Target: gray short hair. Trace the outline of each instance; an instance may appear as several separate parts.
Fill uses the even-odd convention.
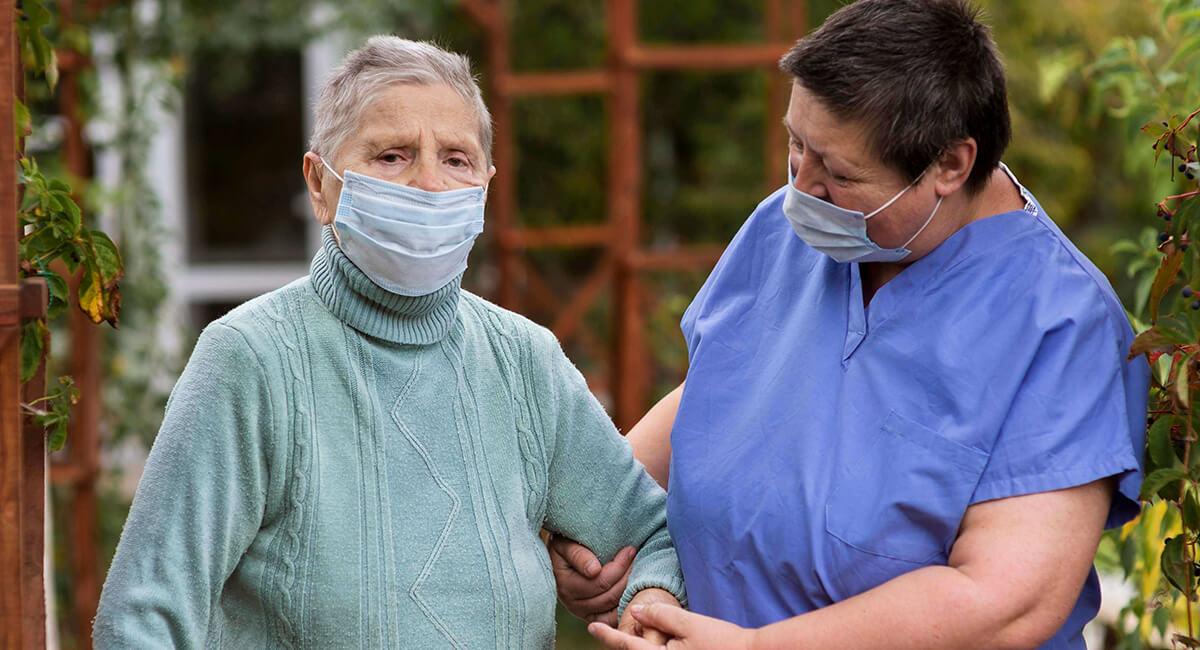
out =
[[[425,85],[446,84],[460,95],[468,105],[473,106],[478,117],[480,142],[490,166],[493,135],[492,120],[471,70],[470,60],[465,56],[449,52],[433,44],[384,35],[370,37],[363,47],[349,53],[340,66],[333,71],[324,83],[314,108],[315,118],[309,149],[323,157],[334,157],[339,148],[357,127],[359,118],[378,90],[394,84],[410,84]]]

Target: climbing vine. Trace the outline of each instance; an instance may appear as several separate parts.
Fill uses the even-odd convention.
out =
[[[19,273],[22,278],[37,276],[46,278],[49,300],[45,318],[28,319],[22,326],[20,378],[23,383],[29,381],[46,357],[49,340],[47,321],[60,318],[70,303],[69,284],[59,268],[65,269],[67,274],[81,273],[75,292],[75,301],[94,323],[106,322],[115,328],[118,324],[121,300],[119,282],[124,272],[120,251],[104,232],[88,227],[71,186],[63,179],[45,174],[34,157],[21,151],[18,178],[22,196],[18,211],[18,219],[23,233],[18,246]],[[58,83],[57,43],[51,41],[44,30],[53,24],[53,15],[40,0],[24,0],[17,5],[16,29],[26,84],[41,82],[52,96]],[[70,377],[59,378],[58,387],[34,403],[22,405],[37,423],[47,429],[49,448],[59,449],[65,441],[70,408],[79,397]],[[34,115],[18,96],[16,101],[15,130],[18,139],[33,135]]]

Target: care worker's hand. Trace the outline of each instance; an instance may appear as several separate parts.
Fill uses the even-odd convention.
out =
[[[616,650],[747,650],[753,645],[754,631],[716,619],[685,611],[681,608],[659,603],[636,607],[631,603],[629,609],[633,617],[645,628],[658,630],[673,638],[664,643],[656,643],[613,628],[602,623],[590,623],[587,631],[608,648]]]
[[[658,588],[648,588],[640,591],[633,597],[622,615],[618,629],[632,636],[640,637],[653,644],[658,645],[666,644],[671,637],[659,630],[642,624],[633,618],[630,610],[635,607],[641,608],[654,603],[660,603],[666,606],[681,607],[679,601],[668,591]]]
[[[568,611],[580,618],[589,622],[598,621],[613,626],[617,625],[616,611],[637,551],[634,547],[624,547],[612,561],[603,566],[588,548],[570,539],[553,536],[548,546],[559,598]]]

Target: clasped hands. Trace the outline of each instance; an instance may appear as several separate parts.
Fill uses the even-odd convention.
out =
[[[632,547],[623,548],[612,561],[604,565],[585,547],[567,538],[553,537],[549,544],[551,563],[555,575],[559,597],[569,612],[589,622],[588,631],[604,645],[615,650],[699,649],[706,648],[736,649],[751,648],[755,632],[726,622],[685,611],[670,592],[655,588],[644,589],[635,595],[618,622],[617,608],[637,551]]]

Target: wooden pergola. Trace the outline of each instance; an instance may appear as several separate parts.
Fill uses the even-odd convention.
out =
[[[642,75],[658,71],[726,71],[770,69],[807,27],[807,0],[764,0],[766,43],[717,45],[646,45],[639,41],[638,0],[607,0],[608,57],[603,69],[561,72],[517,72],[512,69],[511,0],[459,0],[486,33],[489,101],[496,124],[495,158],[498,171],[491,190],[489,228],[497,234],[495,251],[501,276],[496,299],[514,311],[533,306],[554,313],[550,326],[561,341],[578,340],[609,361],[609,368],[588,381],[613,395],[617,424],[626,431],[648,407],[651,357],[647,349],[644,275],[649,272],[706,270],[718,259],[722,248],[687,244],[660,250],[646,245],[641,206],[643,136],[639,82]],[[47,297],[44,280],[18,278],[17,164],[20,142],[13,138],[0,138],[0,193],[0,239],[0,648],[42,648],[46,642],[45,586],[43,576],[46,480],[70,488],[70,564],[73,598],[69,611],[80,647],[88,648],[100,583],[95,547],[95,481],[97,476],[100,420],[98,333],[82,313],[72,309],[70,370],[82,393],[73,413],[68,456],[47,468],[45,434],[23,416],[20,404],[34,401],[45,392],[44,366],[23,388],[19,382],[19,342],[22,319],[44,316]],[[598,94],[607,100],[608,142],[605,221],[595,224],[533,228],[519,221],[513,105],[524,97]],[[530,266],[527,253],[541,248],[599,248],[602,260],[569,297],[558,296]],[[59,105],[67,127],[62,153],[66,168],[78,178],[89,177],[91,165],[78,114],[78,71],[91,62],[62,51]],[[15,1],[0,0],[0,124],[14,124],[14,99],[22,93],[22,74],[14,25]],[[769,75],[763,145],[769,184],[784,165],[784,133],[775,117],[784,114],[788,89],[778,75]],[[584,318],[607,291],[614,297],[613,338],[605,348]],[[103,0],[60,0],[56,7],[60,24],[70,24],[76,3],[96,11]]]
[[[724,71],[772,69],[805,29],[808,17],[807,0],[764,0],[766,43],[717,45],[646,45],[639,41],[638,0],[607,0],[607,64],[603,69],[547,72],[517,72],[513,71],[510,19],[513,0],[461,0],[463,5],[486,33],[489,100],[497,131],[493,150],[498,175],[492,180],[489,202],[489,228],[496,236],[496,255],[501,275],[496,302],[517,312],[530,305],[555,314],[548,325],[561,341],[576,339],[598,357],[611,359],[607,372],[587,378],[593,389],[612,393],[616,423],[626,432],[648,408],[652,356],[647,348],[643,277],[647,272],[707,270],[718,260],[723,248],[690,244],[660,250],[646,247],[642,223],[642,157],[643,135],[639,81],[643,74],[659,71]],[[604,223],[533,228],[519,223],[513,103],[527,96],[602,95],[608,102],[608,176],[606,186],[606,218]],[[602,250],[601,261],[566,300],[556,294],[528,264],[528,252],[543,248],[588,248]],[[768,183],[776,184],[785,155],[783,126],[775,118],[784,114],[789,89],[777,75],[771,74],[764,99],[767,109],[764,145]],[[598,350],[598,336],[587,328],[584,317],[607,290],[614,296],[614,337],[608,350]]]
[[[43,577],[45,468],[46,457],[44,433],[33,428],[23,416],[20,403],[37,398],[45,389],[44,369],[25,386],[24,394],[19,380],[21,319],[44,315],[46,297],[45,282],[18,281],[17,158],[17,141],[13,136],[15,99],[22,83],[17,40],[14,28],[14,1],[0,0],[0,123],[9,135],[0,139],[0,169],[9,170],[0,175],[0,222],[10,224],[0,228],[0,399],[0,648],[33,648],[45,646],[45,595]]]
[[[22,387],[19,382],[19,345],[22,320],[45,317],[48,296],[44,278],[18,279],[17,241],[19,237],[17,167],[21,143],[13,138],[0,138],[0,169],[11,170],[0,177],[0,222],[11,224],[0,228],[0,392],[0,554],[0,648],[38,648],[46,646],[46,588],[43,570],[45,547],[45,504],[47,481],[68,488],[71,543],[69,557],[73,594],[71,609],[80,648],[91,648],[90,631],[100,587],[95,540],[96,497],[95,481],[99,471],[100,378],[99,331],[79,309],[70,310],[70,372],[83,393],[72,411],[69,452],[48,466],[45,432],[22,413],[21,403],[33,403],[46,392],[45,365]],[[79,109],[79,75],[92,62],[72,51],[58,52],[60,78],[56,95],[65,130],[62,151],[64,166],[75,178],[91,177],[91,162]],[[15,99],[23,95],[23,76],[14,24],[16,8],[13,0],[0,0],[0,124],[14,124]],[[55,7],[59,26],[73,23],[76,1],[60,0]],[[87,11],[99,11],[104,0],[88,0],[83,4]],[[74,295],[79,275],[67,278]]]

